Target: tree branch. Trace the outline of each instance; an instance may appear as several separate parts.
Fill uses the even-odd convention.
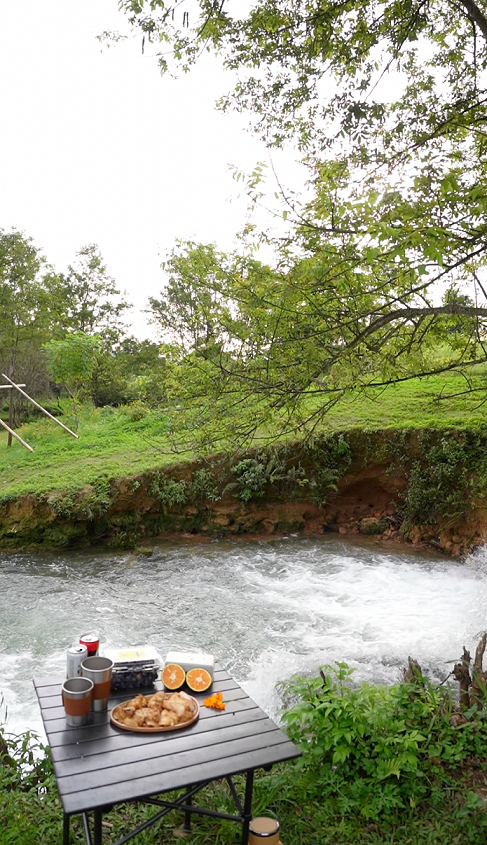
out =
[[[471,0],[457,0],[466,9],[469,16],[478,26],[486,42],[487,42],[487,20],[476,4]]]
[[[433,306],[426,308],[403,308],[392,311],[372,321],[370,325],[360,333],[356,337],[351,343],[346,346],[348,350],[353,349],[367,337],[373,334],[381,328],[390,323],[399,319],[403,321],[410,320],[417,317],[447,315],[452,316],[487,317],[487,308],[478,308],[474,306],[467,306],[454,302],[439,306]]]

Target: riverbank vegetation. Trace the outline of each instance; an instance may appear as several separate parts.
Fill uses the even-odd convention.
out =
[[[255,437],[246,449],[235,450],[228,441],[219,443],[223,450],[216,454],[199,449],[185,411],[175,404],[153,407],[140,401],[117,407],[107,406],[95,408],[88,401],[73,407],[70,399],[59,400],[50,406],[69,427],[78,428],[77,440],[38,413],[17,430],[35,450],[29,453],[17,442],[8,447],[5,434],[0,436],[0,543],[3,548],[56,548],[102,543],[121,548],[146,547],[151,538],[166,534],[205,534],[211,537],[293,531],[347,531],[406,537],[415,526],[422,526],[424,538],[455,554],[465,554],[484,537],[484,524],[466,526],[473,512],[484,509],[487,480],[487,437],[482,416],[468,410],[464,397],[452,395],[445,403],[440,398],[445,376],[436,376],[421,382],[393,386],[380,398],[360,394],[352,401],[338,403],[330,413],[326,429],[317,428],[312,438],[290,440],[269,427],[261,438]],[[448,374],[449,390],[454,394],[462,383],[461,377]],[[365,475],[369,480],[364,489],[353,486]],[[184,449],[180,442],[186,430],[188,438]]]
[[[487,483],[487,437],[483,423],[468,415],[462,421],[463,404],[444,406],[430,399],[435,386],[430,381],[424,394],[416,387],[413,407],[411,386],[394,388],[394,425],[389,416],[393,406],[361,396],[357,403],[359,412],[375,414],[374,426],[354,425],[354,406],[342,410],[337,404],[338,428],[316,433],[312,439],[290,441],[284,437],[264,438],[245,450],[206,455],[196,450],[175,448],[172,431],[183,426],[178,408],[153,409],[139,402],[118,408],[81,405],[75,410],[80,438],[75,440],[51,421],[37,417],[19,428],[24,439],[35,447],[32,454],[17,444],[0,448],[0,543],[5,548],[53,548],[100,543],[132,549],[164,533],[204,534],[217,537],[249,533],[302,531],[317,532],[339,530],[342,524],[353,530],[389,536],[400,528],[405,538],[414,526],[426,527],[429,540],[437,538],[443,530],[461,530],[476,508],[484,508]],[[455,553],[464,553],[479,542],[483,531],[475,525]],[[67,399],[56,408],[70,427],[75,424],[74,412]],[[363,491],[353,486],[364,474],[369,480]],[[441,411],[447,413],[441,426]]]
[[[38,494],[97,482],[101,479],[128,476],[146,469],[205,457],[205,450],[198,449],[198,435],[193,431],[191,418],[176,401],[157,404],[137,400],[127,405],[94,407],[91,401],[83,401],[75,411],[67,397],[46,402],[49,408],[68,427],[78,432],[79,439],[75,440],[39,412],[29,416],[28,404],[24,402],[22,411],[26,420],[17,431],[35,450],[30,454],[14,440],[11,447],[7,449],[7,433],[0,431],[0,497],[27,494]],[[482,432],[484,425],[483,407],[474,394],[463,396],[464,380],[460,374],[450,373],[401,384],[389,388],[351,395],[337,403],[329,412],[326,425],[317,429],[315,436],[339,434],[359,429],[365,432],[424,429],[428,430],[467,430]],[[287,441],[269,424],[266,430],[255,436],[248,446],[256,448]],[[232,440],[218,440],[218,425],[214,424],[215,438],[222,451],[232,452]],[[481,385],[485,377],[481,370],[476,377]]]
[[[254,790],[253,815],[273,815],[280,820],[282,841],[290,845],[356,845],[381,845],[385,843],[431,845],[484,842],[487,831],[487,718],[485,687],[471,687],[471,699],[461,710],[452,687],[431,684],[414,663],[406,681],[387,687],[353,684],[353,674],[344,663],[322,668],[319,677],[295,678],[283,685],[284,699],[289,702],[282,716],[290,736],[301,748],[304,755],[297,761],[257,774]],[[41,749],[29,735],[13,738],[4,733],[0,772],[0,819],[3,843],[56,845],[62,839],[62,810],[47,749]],[[235,823],[198,817],[190,840],[201,845],[227,845],[240,839]],[[122,836],[130,826],[145,820],[154,810],[127,803],[106,816],[104,835],[108,842]],[[137,838],[144,845],[173,841],[173,831],[183,820],[172,813]],[[231,800],[223,783],[214,783],[202,793],[202,806],[232,813]],[[72,820],[73,835],[83,836],[80,820]],[[457,665],[466,667],[465,659]]]

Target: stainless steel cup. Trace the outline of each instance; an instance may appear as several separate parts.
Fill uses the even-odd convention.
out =
[[[62,689],[62,696],[66,717],[66,723],[70,726],[77,727],[87,724],[91,704],[94,685],[91,679],[83,677],[76,677],[65,680]]]
[[[81,673],[82,677],[90,679],[94,685],[91,707],[92,711],[102,711],[107,709],[107,705],[111,684],[113,665],[113,661],[108,658],[95,656],[86,658],[81,662]]]

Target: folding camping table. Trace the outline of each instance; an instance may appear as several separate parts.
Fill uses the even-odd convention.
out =
[[[175,731],[152,733],[129,732],[112,725],[109,718],[110,708],[137,693],[129,691],[119,691],[110,697],[107,712],[91,713],[89,725],[77,728],[67,726],[61,697],[62,677],[35,678],[34,684],[38,698],[64,814],[63,845],[69,845],[70,816],[81,813],[87,845],[102,845],[102,817],[116,805],[134,800],[155,805],[157,812],[147,821],[120,838],[113,845],[121,845],[174,809],[184,812],[184,827],[189,830],[192,814],[206,815],[233,820],[242,824],[242,845],[246,845],[252,805],[253,778],[256,769],[267,769],[276,763],[300,756],[300,751],[224,669],[217,665],[211,693],[221,691],[227,704],[224,712],[203,707],[204,695],[195,695],[200,704],[200,717],[192,725]],[[232,815],[200,807],[192,800],[202,788],[213,781],[226,780],[237,811]],[[232,776],[245,775],[243,795],[239,795]],[[182,794],[171,800],[164,800],[164,793],[182,790]],[[163,687],[159,682],[147,694]]]

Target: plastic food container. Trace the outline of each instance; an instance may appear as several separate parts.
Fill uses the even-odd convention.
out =
[[[215,662],[215,655],[193,652],[180,652],[172,651],[167,654],[164,665],[172,663],[177,664],[186,672],[194,668],[202,668],[208,671],[213,681],[214,676]]]
[[[114,664],[112,673],[111,690],[113,692],[124,690],[153,687],[162,668],[162,660],[156,649],[148,644],[143,646],[131,647],[122,649],[108,648],[104,650],[104,655],[112,660]]]

